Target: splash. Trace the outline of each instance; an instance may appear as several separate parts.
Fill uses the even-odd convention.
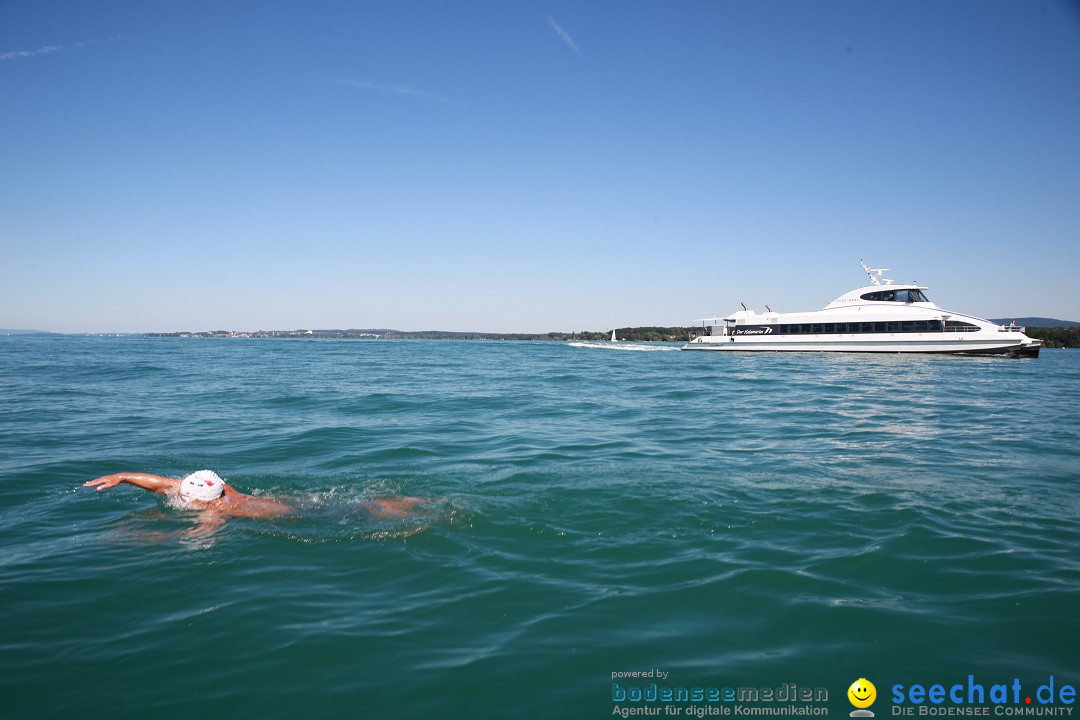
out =
[[[459,509],[447,498],[418,498],[401,513],[385,513],[379,504],[383,502],[395,503],[401,501],[401,497],[366,492],[350,487],[311,492],[287,498],[297,506],[297,514],[271,521],[266,529],[268,534],[307,544],[364,540],[404,539],[426,531],[434,524],[452,523]]]

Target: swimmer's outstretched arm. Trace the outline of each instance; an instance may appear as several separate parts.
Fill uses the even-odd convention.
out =
[[[85,482],[83,486],[96,487],[98,491],[113,487],[122,483],[126,483],[161,494],[178,490],[181,480],[145,473],[116,473]]]

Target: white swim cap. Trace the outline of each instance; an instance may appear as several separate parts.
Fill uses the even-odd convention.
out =
[[[224,483],[218,475],[210,470],[200,470],[185,477],[181,482],[179,492],[182,498],[209,501],[216,499],[221,496],[224,490]]]

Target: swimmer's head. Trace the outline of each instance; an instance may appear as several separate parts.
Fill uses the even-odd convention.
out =
[[[212,501],[220,497],[224,490],[224,483],[218,475],[210,470],[200,470],[185,477],[181,482],[179,489],[179,496],[184,500]]]

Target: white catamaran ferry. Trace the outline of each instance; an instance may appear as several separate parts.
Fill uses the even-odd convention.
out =
[[[1023,327],[998,325],[987,320],[941,309],[927,298],[924,287],[913,284],[896,284],[881,275],[888,269],[873,269],[861,263],[872,284],[846,293],[818,311],[799,313],[776,313],[767,306],[767,313],[759,314],[746,308],[721,318],[700,318],[704,333],[691,339],[682,350],[844,352],[982,354],[1037,358],[1042,341],[1026,336]]]

